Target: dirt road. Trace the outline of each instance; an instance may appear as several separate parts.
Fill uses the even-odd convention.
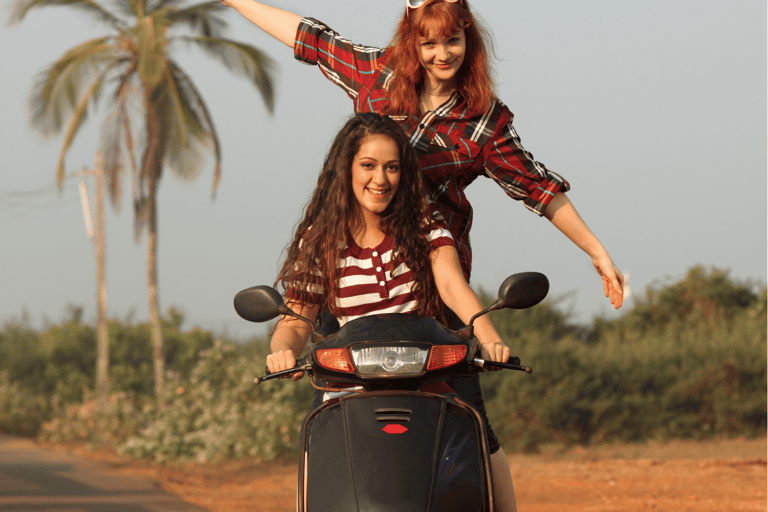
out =
[[[681,441],[570,450],[566,452],[537,455],[510,455],[510,461],[520,512],[619,512],[656,511],[683,512],[704,511],[708,512],[767,511],[766,439],[709,441],[700,443]],[[150,465],[115,461],[116,469],[125,473],[145,475],[157,479],[164,489],[212,512],[258,511],[263,512],[293,512],[295,508],[296,466],[292,465],[255,466],[246,462],[233,462],[216,466],[159,467]],[[106,457],[91,453],[91,457]]]

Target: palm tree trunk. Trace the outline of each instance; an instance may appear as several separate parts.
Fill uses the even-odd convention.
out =
[[[146,181],[148,195],[146,204],[147,212],[146,220],[147,234],[147,287],[151,345],[154,371],[154,389],[156,402],[159,410],[164,410],[165,406],[163,395],[165,384],[165,364],[159,302],[157,260],[158,240],[157,205],[157,190],[162,170],[163,152],[163,144],[162,123],[153,100],[153,91],[145,88],[145,109],[147,136],[147,142],[142,161],[141,179]]]
[[[165,366],[158,291],[157,276],[157,212],[156,195],[157,183],[155,179],[150,178],[148,204],[147,235],[147,286],[149,313],[150,333],[152,344],[152,354],[154,370],[154,388],[156,401],[159,409],[163,410],[165,405],[163,397]]]
[[[104,170],[100,156],[97,156],[97,164],[95,176],[96,216],[95,243],[97,276],[97,357],[96,380],[97,394],[100,406],[105,409],[108,399],[109,375],[109,339],[107,321],[107,290],[106,286],[104,216],[103,206]]]

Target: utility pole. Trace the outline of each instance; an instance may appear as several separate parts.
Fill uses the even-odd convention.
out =
[[[109,338],[107,322],[107,295],[105,261],[105,241],[103,195],[104,186],[103,163],[100,153],[95,154],[96,166],[92,171],[85,170],[79,175],[86,176],[95,176],[95,184],[96,220],[95,227],[92,222],[87,190],[84,181],[80,181],[80,190],[87,233],[95,247],[96,271],[97,343],[96,372],[96,387],[99,404],[102,408],[107,405],[109,386]]]

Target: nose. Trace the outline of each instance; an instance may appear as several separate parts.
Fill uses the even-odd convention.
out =
[[[380,166],[376,168],[373,174],[372,181],[377,185],[382,185],[388,183],[387,174],[384,168]]]
[[[438,48],[438,53],[437,55],[439,60],[444,61],[445,61],[449,60],[450,56],[450,49],[448,45],[439,45]]]

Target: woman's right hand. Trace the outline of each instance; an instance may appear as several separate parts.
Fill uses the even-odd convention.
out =
[[[290,369],[296,367],[296,356],[292,350],[284,350],[280,351],[274,352],[267,356],[267,366],[271,374],[272,373]],[[303,377],[304,371],[295,373],[290,376],[295,382]],[[290,375],[288,375],[278,378],[286,378]]]

